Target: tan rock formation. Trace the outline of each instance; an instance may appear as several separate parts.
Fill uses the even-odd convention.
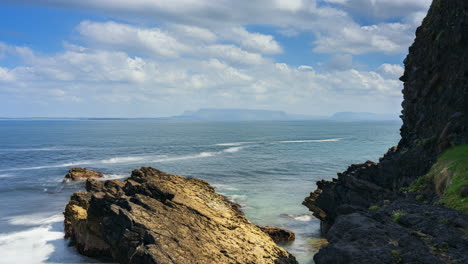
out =
[[[208,183],[198,179],[168,174],[152,168],[143,168],[133,171],[131,177],[122,182],[117,180],[101,182],[94,179],[88,179],[86,186],[88,192],[74,193],[65,211],[65,226],[66,236],[70,237],[80,252],[85,255],[97,257],[110,257],[115,261],[122,263],[156,263],[160,264],[171,263],[250,263],[254,264],[269,263],[297,263],[293,256],[275,244],[271,238],[258,227],[248,221],[231,202],[227,201],[225,197],[216,193]]]

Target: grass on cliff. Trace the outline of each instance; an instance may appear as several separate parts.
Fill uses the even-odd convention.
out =
[[[420,177],[410,186],[409,191],[414,192],[435,191],[440,197],[440,203],[447,207],[463,211],[463,212],[468,213],[468,197],[461,197],[461,188],[464,186],[468,186],[468,145],[462,145],[450,149],[442,154],[437,161],[432,167],[428,174]]]

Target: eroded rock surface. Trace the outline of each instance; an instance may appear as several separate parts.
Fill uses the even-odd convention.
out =
[[[191,263],[297,263],[294,257],[274,243],[272,239],[258,227],[252,224],[239,212],[238,208],[219,194],[206,182],[198,179],[168,174],[152,168],[143,168],[133,171],[131,176],[124,181],[112,180],[103,182],[88,178],[86,185],[87,192],[74,193],[65,211],[65,235],[71,239],[81,254],[94,257],[109,257],[120,263]]]
[[[65,176],[64,178],[64,182],[82,180],[80,179],[97,178],[102,178],[104,175],[100,172],[93,171],[85,168],[71,168]]]

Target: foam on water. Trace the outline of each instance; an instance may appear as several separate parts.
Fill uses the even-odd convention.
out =
[[[32,214],[28,215],[22,215],[18,216],[10,217],[7,218],[8,223],[14,225],[20,225],[29,226],[42,225],[55,223],[59,222],[63,222],[64,218],[63,214],[57,214],[53,215],[47,214]]]
[[[331,139],[312,140],[298,140],[282,141],[278,141],[278,143],[304,143],[321,142],[335,142],[343,140],[343,138],[333,138]]]
[[[149,158],[147,157],[141,156],[136,156],[134,157],[116,157],[108,159],[102,160],[98,163],[108,164],[125,163],[130,163],[143,162],[147,160]]]
[[[312,220],[312,216],[308,214],[301,214],[297,215],[293,214],[281,214],[281,216],[289,218],[294,220],[303,222],[307,222]]]
[[[182,160],[202,158],[211,157],[219,154],[226,153],[233,153],[239,151],[245,147],[231,147],[221,151],[211,152],[201,152],[197,154],[168,157],[166,155],[148,156],[138,156],[116,157],[100,160],[86,160],[53,165],[49,165],[29,167],[18,168],[2,169],[0,171],[32,170],[46,169],[51,168],[55,168],[72,167],[86,165],[109,164],[131,164],[148,163],[155,162],[153,163],[170,162]]]
[[[223,150],[223,152],[232,153],[237,152],[244,148],[245,147],[233,147]]]
[[[0,254],[2,263],[27,263],[29,264],[44,263],[54,251],[54,246],[48,242],[63,239],[64,234],[61,232],[53,231],[51,225],[45,225],[18,232],[12,233],[0,234]]]

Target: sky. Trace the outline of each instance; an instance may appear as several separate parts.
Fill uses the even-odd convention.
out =
[[[281,110],[296,114],[327,115],[344,111],[386,113],[400,114],[402,84],[398,79],[403,73],[403,61],[431,2],[430,0],[141,0],[0,0],[0,117],[157,117],[177,115],[185,111],[203,108],[239,108]]]

